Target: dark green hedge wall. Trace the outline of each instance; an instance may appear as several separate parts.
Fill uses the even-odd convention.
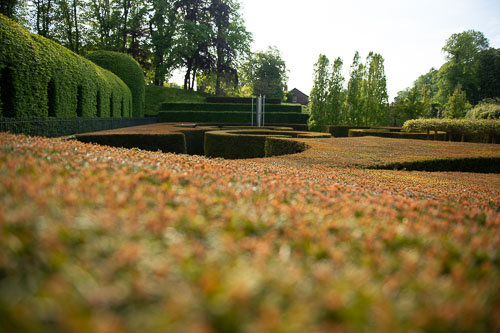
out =
[[[471,157],[469,158],[459,158],[437,159],[406,162],[397,162],[374,166],[372,169],[406,170],[413,171],[427,171],[431,172],[444,171],[471,172],[476,173],[500,173],[500,157]]]
[[[222,103],[172,103],[166,102],[161,104],[161,111],[215,111],[220,112],[224,111],[237,112],[252,112],[252,104]],[[302,109],[301,105],[265,105],[265,112],[274,112],[297,113],[301,113]],[[253,107],[254,112],[256,112],[256,104]]]
[[[0,116],[12,118],[79,117],[131,117],[132,96],[130,90],[122,80],[112,73],[100,67],[60,45],[43,37],[30,33],[13,21],[0,14]]]
[[[205,133],[205,155],[211,157],[220,157],[230,159],[257,158],[296,153],[301,152],[307,149],[307,145],[305,143],[293,140],[292,137],[297,137],[304,133],[289,131],[257,130],[231,130],[223,131],[213,131]]]
[[[158,122],[197,122],[220,123],[250,124],[251,122],[252,112],[218,112],[196,111],[163,111],[158,113]],[[277,113],[265,113],[265,124],[306,124],[309,116],[310,115],[298,113],[288,113],[281,112]],[[256,116],[254,112],[254,124]]]
[[[186,153],[186,141],[183,133],[177,133],[158,134],[103,134],[101,135],[97,133],[79,134],[76,135],[76,139],[82,142],[91,143],[116,147],[131,148],[137,148],[152,151],[157,151],[159,150],[166,153]]]
[[[108,51],[94,51],[85,57],[101,67],[110,71],[122,79],[129,88],[131,90],[133,103],[133,117],[144,117],[145,93],[145,84],[143,71],[139,64],[129,55],[121,53]]]
[[[206,100],[207,103],[236,103],[251,104],[252,102],[252,98],[250,97],[218,97],[212,96],[214,97],[207,97]],[[266,98],[266,104],[281,104],[281,99]],[[256,98],[254,98],[254,103],[256,103]]]

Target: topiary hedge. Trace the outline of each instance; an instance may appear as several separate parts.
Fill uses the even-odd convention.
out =
[[[137,148],[145,150],[155,151],[159,150],[166,153],[187,153],[185,134],[177,132],[171,132],[173,133],[157,134],[103,134],[95,133],[77,134],[76,137],[79,141],[89,143],[95,143],[108,146],[128,148]]]
[[[314,133],[289,131],[258,129],[254,130],[242,129],[244,130],[226,130],[206,132],[205,137],[204,151],[206,156],[211,157],[220,157],[230,159],[255,158],[297,153],[307,149],[307,145],[303,142],[289,139],[292,138],[311,138],[330,137],[329,133]]]
[[[145,84],[143,71],[139,64],[129,55],[122,53],[101,50],[90,53],[85,57],[103,68],[112,72],[124,81],[129,88],[132,94],[133,108],[133,117],[144,117],[145,93]]]
[[[423,132],[396,132],[384,129],[348,129],[348,137],[356,137],[371,136],[391,138],[413,139],[426,140],[439,140],[443,141],[446,140],[446,132],[438,132],[434,134]]]
[[[130,90],[125,83],[114,74],[102,68],[62,46],[41,36],[30,33],[13,21],[0,14],[0,116],[8,118],[83,117],[131,117],[132,99]]]
[[[407,131],[422,131],[426,132],[435,131],[442,131],[447,133],[449,140],[458,140],[465,141],[467,137],[477,139],[471,141],[476,141],[485,136],[488,142],[497,142],[500,135],[500,120],[492,120],[448,119],[415,119],[406,121],[403,126],[403,129]]]
[[[163,111],[158,113],[158,122],[187,122],[218,123],[251,124],[252,112],[222,112],[200,111]],[[265,113],[265,123],[272,124],[306,124],[309,116],[310,115],[298,113],[287,113],[282,112],[278,113]],[[253,115],[254,119],[254,123],[256,123],[256,115],[254,111]]]
[[[221,112],[225,111],[230,112],[252,112],[252,104],[222,103],[172,103],[166,102],[161,104],[161,111],[214,111]],[[294,113],[301,113],[302,109],[301,105],[265,105],[265,113],[277,112]],[[253,104],[253,112],[256,112],[256,104]]]
[[[250,104],[252,103],[252,98],[250,97],[224,97],[212,96],[206,98],[206,102],[209,103],[237,103]],[[266,98],[266,104],[281,104],[281,99]],[[256,102],[256,98],[254,98],[253,100],[255,104]]]
[[[416,171],[426,171],[430,172],[445,171],[467,172],[482,173],[500,173],[500,157],[471,157],[469,158],[450,158],[403,162],[397,162],[378,165],[368,168],[375,169],[403,170]]]

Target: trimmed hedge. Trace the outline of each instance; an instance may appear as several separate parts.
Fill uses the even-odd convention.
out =
[[[173,153],[187,153],[185,134],[178,132],[171,132],[173,133],[159,134],[103,134],[101,135],[97,133],[79,134],[76,135],[77,140],[88,143],[93,143],[110,146],[128,148],[137,148],[152,151],[159,151]]]
[[[289,139],[287,138],[314,137],[330,137],[329,133],[315,133],[259,129],[255,130],[243,129],[245,130],[231,130],[213,131],[205,133],[205,155],[209,157],[220,157],[230,159],[255,158],[297,153],[303,151],[308,148],[305,143]]]
[[[446,141],[446,132],[438,132],[434,134],[430,134],[425,132],[396,132],[388,130],[382,129],[348,129],[348,137],[356,137],[371,136],[391,138],[413,139],[426,140],[435,140]]]
[[[252,98],[250,97],[219,97],[211,96],[206,98],[206,102],[209,103],[234,103],[251,104],[252,102]],[[281,99],[266,98],[266,104],[281,104]],[[256,103],[256,98],[254,98],[254,103]]]
[[[229,104],[219,103],[174,103],[166,102],[161,104],[161,111],[212,111],[221,112],[225,111],[230,112],[252,112],[252,104],[237,104],[233,103]],[[267,105],[266,103],[265,113],[272,112],[297,113],[301,113],[302,109],[301,105]],[[256,104],[253,107],[253,112],[256,112]]]
[[[500,157],[473,157],[471,158],[459,158],[437,159],[408,162],[401,162],[391,163],[369,167],[372,169],[407,170],[416,171],[451,171],[464,172],[487,173],[500,173]]]
[[[144,117],[145,93],[145,85],[144,74],[139,64],[129,55],[122,53],[101,50],[101,51],[92,52],[85,57],[99,66],[110,71],[122,79],[129,88],[132,94],[133,110],[133,117]]]
[[[13,21],[0,14],[0,116],[8,118],[85,117],[131,117],[132,96],[130,90],[123,81],[114,74],[102,68],[62,46],[46,38],[30,33]]]
[[[370,127],[361,127],[343,126],[327,126],[327,131],[335,137],[348,137],[349,135],[349,130],[352,129],[370,129]]]
[[[163,111],[158,113],[158,122],[191,122],[214,123],[219,123],[250,124],[251,122],[252,112],[217,112],[195,111]],[[265,124],[295,124],[293,123],[302,124],[307,123],[308,116],[310,115],[297,113],[265,113]],[[256,123],[256,115],[254,111],[253,115],[254,117],[254,123]]]
[[[0,119],[0,132],[8,132],[16,134],[24,134],[34,136],[57,137],[73,135],[73,134],[100,131],[135,126],[151,124],[157,122],[156,118],[150,117],[146,118],[48,118],[26,119],[4,118]]]
[[[473,138],[482,141],[481,137],[488,136],[488,142],[492,142],[495,143],[500,136],[500,120],[480,120],[458,119],[417,119],[406,121],[403,126],[403,129],[407,131],[423,131],[427,132],[434,131],[442,131],[448,133],[448,140],[458,140],[465,141],[466,137]]]

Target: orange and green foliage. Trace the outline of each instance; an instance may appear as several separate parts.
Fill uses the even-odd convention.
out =
[[[228,160],[106,147],[70,141],[0,134],[0,326],[2,332],[319,332],[343,331],[398,332],[404,331],[491,332],[500,330],[500,176],[495,174],[436,173],[336,168],[325,164],[297,164],[286,157],[248,160]]]

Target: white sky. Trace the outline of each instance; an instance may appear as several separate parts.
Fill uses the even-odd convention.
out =
[[[320,53],[324,54],[332,61],[339,56],[344,60],[344,76],[348,81],[348,73],[355,51],[359,51],[363,61],[370,50],[381,54],[385,60],[385,69],[390,102],[396,96],[397,92],[411,85],[418,76],[427,72],[432,67],[439,68],[445,61],[444,54],[441,50],[447,40],[452,34],[471,29],[483,32],[492,47],[500,48],[500,0],[352,0],[348,1],[328,0],[240,0],[242,7],[242,13],[248,31],[252,32],[254,38],[253,51],[265,50],[269,46],[276,46],[281,52],[289,72],[288,89],[296,88],[309,95],[313,81],[313,67]]]

